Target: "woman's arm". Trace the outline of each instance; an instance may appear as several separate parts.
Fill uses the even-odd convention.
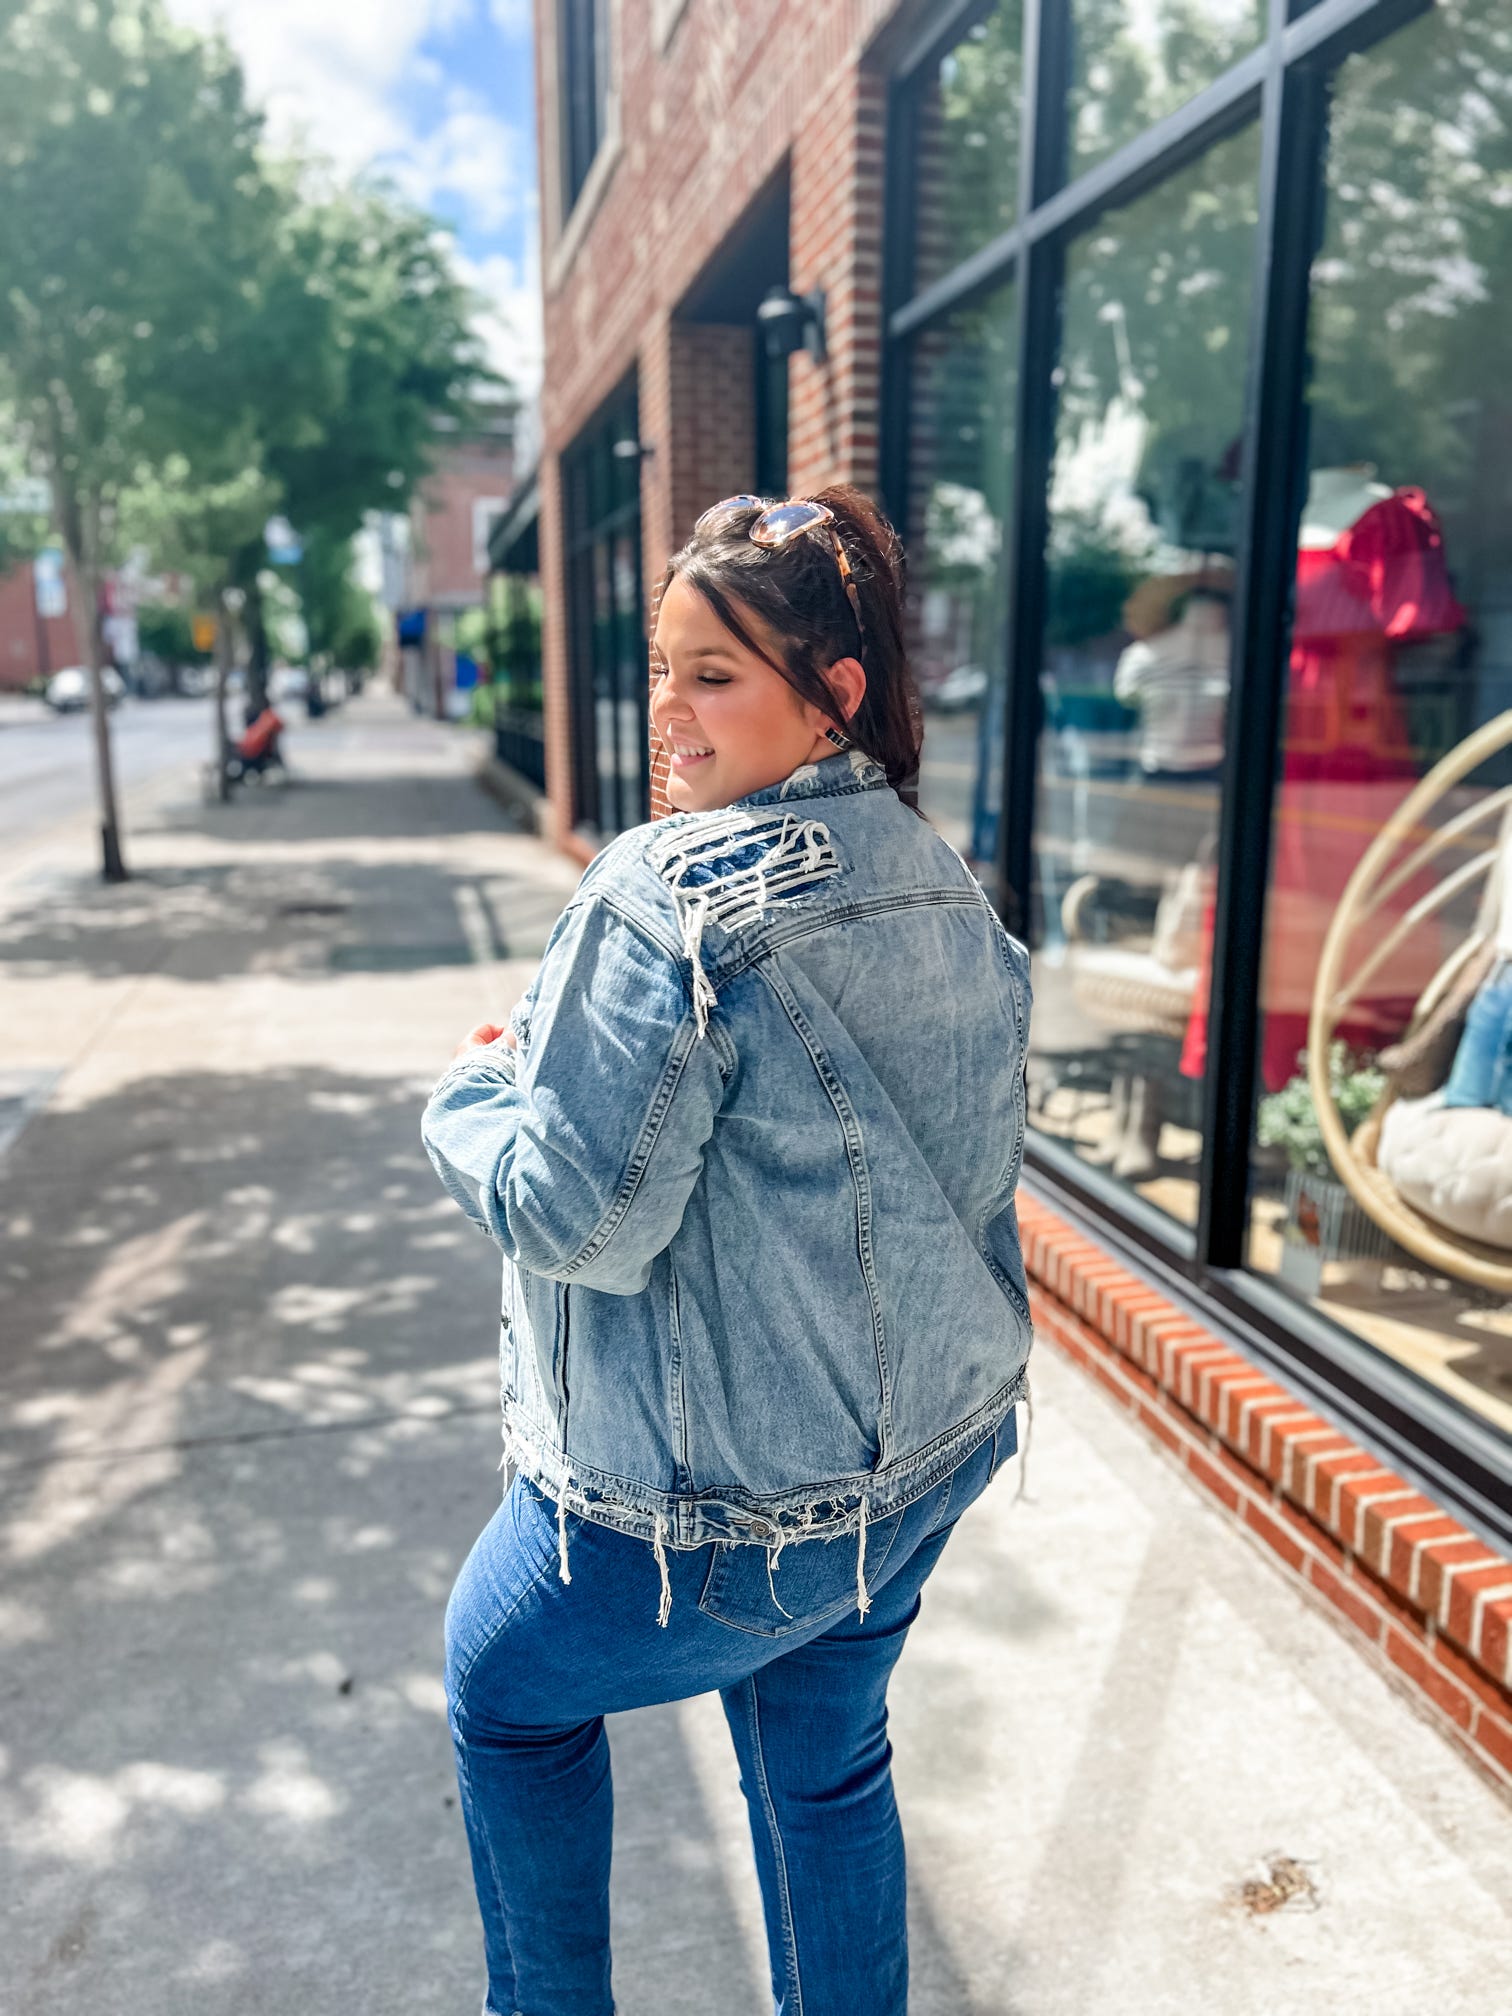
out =
[[[421,1137],[447,1191],[516,1264],[540,1274],[626,1295],[645,1288],[652,1262],[674,1236],[697,1178],[723,1093],[729,1049],[723,1030],[711,1021],[708,1040],[699,1041],[678,961],[602,901],[591,897],[568,906],[553,932],[539,971],[524,1049],[495,1040],[464,1048],[438,1081],[424,1113]]]

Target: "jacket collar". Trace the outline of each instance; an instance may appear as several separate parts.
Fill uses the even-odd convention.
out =
[[[731,807],[754,808],[787,803],[799,798],[824,796],[883,786],[887,782],[884,768],[861,750],[853,748],[801,764],[785,778],[730,801]]]

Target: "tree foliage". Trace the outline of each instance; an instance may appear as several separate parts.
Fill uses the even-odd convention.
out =
[[[9,0],[0,13],[0,399],[9,404],[28,465],[49,478],[59,529],[81,580],[91,662],[100,663],[95,591],[114,544],[128,533],[224,608],[228,589],[240,595],[253,659],[250,693],[259,702],[266,657],[264,521],[281,510],[313,550],[349,559],[349,542],[369,510],[402,511],[429,467],[438,424],[460,419],[474,390],[490,381],[464,290],[436,224],[377,183],[340,184],[308,160],[271,160],[237,65],[223,41],[175,27],[161,0]],[[326,587],[317,618],[348,653],[368,650],[370,611]],[[104,704],[96,712],[108,874],[120,873]]]
[[[212,445],[224,427],[225,345],[256,271],[266,202],[257,155],[260,121],[244,100],[242,76],[222,42],[177,31],[154,0],[27,0],[11,14],[0,43],[0,170],[6,187],[0,225],[0,361],[21,430],[51,480],[63,533],[75,558],[97,566],[93,519],[138,472],[174,450],[192,458]]]

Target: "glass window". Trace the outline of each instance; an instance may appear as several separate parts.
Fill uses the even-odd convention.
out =
[[[563,213],[570,213],[585,180],[604,134],[606,114],[609,53],[608,0],[558,0],[557,27],[560,71]]]
[[[638,440],[638,407],[633,391],[564,454],[564,511],[568,568],[569,667],[572,710],[574,800],[579,830],[609,835],[649,817],[648,662],[640,583],[639,457],[615,453],[615,444]]]
[[[996,897],[996,822],[1000,794],[1006,659],[1003,535],[1010,501],[1016,380],[1016,291],[1011,283],[917,336],[913,347],[908,622],[910,652],[924,709],[925,731],[919,783],[919,807]]]
[[[1056,434],[1048,512],[1046,618],[1039,679],[1044,700],[1033,846],[1036,1011],[1030,1067],[1032,1121],[1181,1221],[1196,1220],[1201,1064],[1191,1057],[1191,1023],[1204,990],[1225,735],[1242,405],[1257,200],[1258,132],[1252,126],[1140,200],[1106,215],[1067,248]]]
[[[1333,95],[1324,240],[1312,274],[1309,440],[1268,895],[1249,1261],[1505,1428],[1512,1428],[1512,1093],[1509,965],[1512,748],[1505,747],[1403,811],[1412,788],[1479,729],[1512,740],[1512,384],[1506,367],[1512,314],[1512,205],[1507,200],[1512,88],[1503,0],[1450,0],[1340,70]]]
[[[1019,133],[1022,107],[1022,0],[1003,0],[976,20],[930,71],[920,89],[915,161],[915,291],[921,291],[1017,221]]]
[[[1075,176],[1186,102],[1265,37],[1267,0],[1121,0],[1072,0],[1069,124],[1070,174]]]

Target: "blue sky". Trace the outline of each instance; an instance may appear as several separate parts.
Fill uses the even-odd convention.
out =
[[[298,139],[346,169],[380,167],[452,229],[462,276],[486,299],[479,321],[494,362],[530,393],[540,378],[538,235],[530,0],[167,0],[171,13],[200,29],[220,24],[244,64],[253,98],[266,109],[273,137]]]

